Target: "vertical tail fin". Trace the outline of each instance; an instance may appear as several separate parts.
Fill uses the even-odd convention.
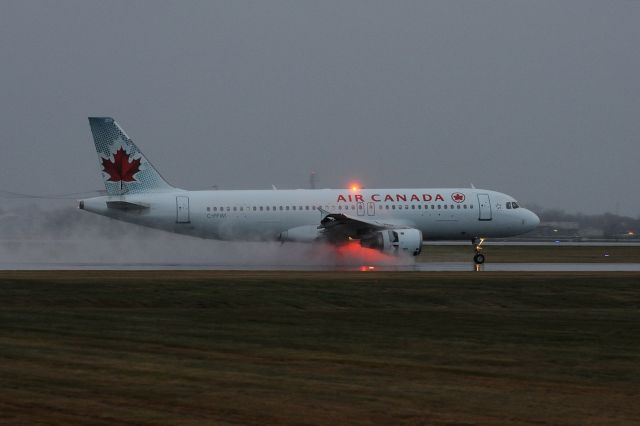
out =
[[[101,169],[104,182],[108,195],[117,195],[168,190],[173,188],[161,176],[133,142],[113,119],[109,117],[88,117]]]

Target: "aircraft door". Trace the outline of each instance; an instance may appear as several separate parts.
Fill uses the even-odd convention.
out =
[[[375,214],[375,203],[373,202],[368,202],[367,205],[367,215],[370,216],[374,216]]]
[[[186,196],[176,196],[176,206],[177,210],[176,223],[190,223],[189,204],[189,198]]]
[[[365,212],[365,207],[363,202],[358,202],[357,205],[357,215],[360,216],[364,216]]]
[[[492,213],[490,201],[488,194],[477,194],[479,210],[479,220],[484,221],[492,220]]]

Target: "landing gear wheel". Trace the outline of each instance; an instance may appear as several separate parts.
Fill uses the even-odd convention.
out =
[[[482,238],[474,237],[471,242],[474,248],[474,252],[475,252],[474,258],[473,258],[476,265],[478,265],[483,264],[485,260],[485,256],[479,252],[482,250],[482,244],[485,240]]]

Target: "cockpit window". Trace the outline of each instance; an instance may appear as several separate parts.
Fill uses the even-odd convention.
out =
[[[512,203],[510,202],[506,202],[506,207],[507,209],[511,209],[512,207]]]
[[[519,207],[518,203],[514,201],[514,202],[511,203],[514,210],[515,209],[519,208]]]

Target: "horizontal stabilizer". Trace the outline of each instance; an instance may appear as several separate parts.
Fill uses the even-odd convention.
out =
[[[141,203],[136,203],[125,201],[107,201],[107,207],[111,209],[123,210],[127,211],[134,210],[141,210],[148,209],[149,205]]]

